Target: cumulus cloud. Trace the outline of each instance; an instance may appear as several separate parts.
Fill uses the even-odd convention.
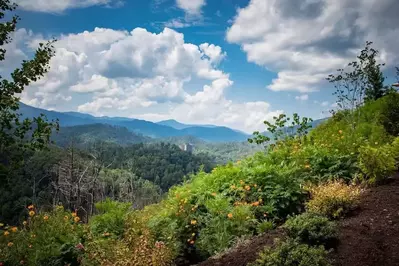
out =
[[[117,7],[123,5],[123,0],[14,0],[22,9],[33,11],[42,12],[57,13],[62,12],[68,9],[77,8],[82,8],[99,5],[111,7],[115,6]]]
[[[205,0],[176,0],[177,6],[182,9],[190,15],[199,15],[201,12],[202,7],[206,4]]]
[[[360,48],[364,46],[366,40],[373,41],[388,65],[393,64],[399,58],[399,47],[395,39],[399,32],[398,28],[399,18],[394,10],[399,10],[399,2],[395,0],[380,1],[376,0],[306,0],[302,1],[290,0],[251,0],[245,8],[239,9],[232,25],[227,32],[227,40],[232,43],[240,44],[244,52],[246,52],[248,61],[255,63],[272,71],[278,72],[278,76],[267,88],[276,91],[291,91],[308,92],[320,89],[323,85],[326,76],[337,69],[342,67],[353,58]]]
[[[219,68],[219,64],[227,56],[221,47],[209,43],[195,44],[185,42],[184,35],[167,28],[157,34],[138,27],[130,32],[96,28],[95,30],[59,36],[55,45],[56,54],[50,62],[50,70],[44,77],[27,88],[21,95],[22,102],[38,107],[63,111],[72,110],[98,115],[135,117],[154,120],[172,118],[188,123],[211,123],[228,126],[251,132],[263,128],[262,121],[270,119],[283,110],[273,110],[268,102],[235,102],[226,98],[226,91],[234,84],[229,75]],[[44,37],[22,29],[15,34],[15,42],[9,44],[11,48],[17,47],[9,55],[11,59],[25,59]],[[192,83],[203,85],[202,89],[188,90]],[[10,66],[0,63],[0,69],[11,70]]]

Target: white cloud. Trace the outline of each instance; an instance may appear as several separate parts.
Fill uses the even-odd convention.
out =
[[[177,6],[182,9],[190,15],[199,15],[201,12],[202,7],[206,4],[205,0],[176,0]]]
[[[321,104],[321,106],[326,107],[330,104],[329,103],[328,101],[323,101]]]
[[[98,28],[93,31],[59,36],[56,45],[56,56],[50,61],[50,71],[43,78],[26,89],[21,96],[23,102],[42,108],[64,111],[73,110],[98,115],[134,117],[155,120],[173,118],[187,123],[224,125],[250,132],[264,129],[263,122],[284,111],[273,110],[268,102],[235,102],[226,98],[226,91],[234,84],[229,75],[219,68],[219,63],[227,56],[221,47],[207,43],[197,45],[185,42],[184,35],[168,28],[157,34],[138,27],[130,32]],[[13,47],[19,47],[20,58],[26,58],[25,52],[28,48],[34,49],[43,37],[21,29]],[[192,84],[201,85],[203,89],[187,90]],[[1,69],[10,69],[7,65],[0,64]]]
[[[398,34],[399,30],[396,26],[399,22],[399,18],[394,10],[399,9],[399,2],[395,0],[380,1],[376,0],[306,0],[302,1],[292,0],[251,0],[246,8],[239,9],[232,25],[227,32],[227,40],[232,43],[240,44],[249,61],[264,67],[272,71],[278,72],[278,77],[266,87],[275,91],[290,91],[309,92],[318,90],[325,85],[325,77],[350,61],[367,40],[374,41],[376,46],[381,52],[381,57],[387,60],[388,65],[398,60],[399,50],[395,38]]]
[[[106,6],[118,6],[123,5],[123,1],[119,0],[14,0],[21,8],[26,10],[42,12],[57,13],[62,12],[68,9],[77,8],[83,8],[91,6],[99,5]]]
[[[303,101],[307,101],[309,98],[310,97],[306,94],[302,94],[304,95],[296,96],[295,98],[296,100]]]

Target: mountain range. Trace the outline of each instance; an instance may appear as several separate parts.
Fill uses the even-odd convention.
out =
[[[249,135],[245,133],[227,127],[208,125],[189,125],[180,123],[174,120],[167,120],[156,123],[148,121],[130,118],[112,117],[97,117],[87,114],[76,112],[63,112],[51,111],[37,108],[21,103],[20,106],[19,113],[21,113],[23,118],[30,118],[39,116],[40,114],[44,114],[50,120],[54,120],[58,119],[61,127],[65,127],[100,124],[103,124],[126,128],[129,131],[141,135],[153,138],[164,138],[173,137],[192,136],[210,142],[227,142],[246,141]]]

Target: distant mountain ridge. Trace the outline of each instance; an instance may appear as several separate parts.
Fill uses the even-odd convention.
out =
[[[153,138],[162,138],[173,137],[192,136],[210,142],[228,142],[245,141],[250,136],[242,132],[225,127],[215,126],[191,126],[183,124],[173,120],[175,122],[156,123],[138,119],[115,117],[117,118],[107,117],[95,117],[91,115],[77,112],[60,112],[41,109],[26,105],[27,104],[20,103],[20,108],[18,112],[22,114],[22,117],[27,118],[37,117],[42,113],[46,115],[49,120],[53,120],[58,119],[61,127],[66,127],[96,124],[105,124],[127,128],[129,131]],[[172,124],[180,129],[171,126]]]

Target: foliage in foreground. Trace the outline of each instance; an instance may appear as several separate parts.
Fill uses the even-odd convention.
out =
[[[284,225],[284,228],[287,232],[288,236],[302,243],[305,243],[311,245],[327,245],[331,243],[337,236],[337,229],[335,223],[331,221],[326,217],[308,212],[304,212],[306,213],[297,216],[289,218]]]
[[[289,239],[283,242],[278,242],[274,247],[270,248],[266,248],[260,255],[259,259],[254,263],[249,265],[254,266],[290,266],[294,265],[299,266],[326,266],[330,265],[326,257],[328,253],[322,246],[318,247],[313,247],[306,244],[301,244],[291,239]]]
[[[352,185],[348,185],[341,181],[335,181],[317,185],[313,185],[307,188],[311,195],[311,199],[306,203],[306,208],[309,212],[318,214],[323,215],[332,219],[336,219],[342,217],[348,213],[355,208],[358,201],[361,193],[361,189],[357,186]]]

